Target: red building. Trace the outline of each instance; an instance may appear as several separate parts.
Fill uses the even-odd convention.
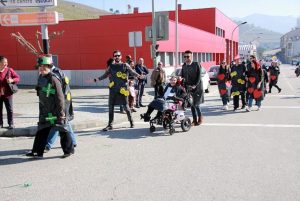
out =
[[[50,52],[58,57],[59,66],[68,73],[72,80],[71,84],[82,86],[91,85],[90,80],[106,68],[106,62],[108,58],[112,56],[113,50],[118,49],[122,51],[123,55],[133,55],[133,48],[129,48],[128,33],[134,31],[142,31],[143,37],[143,46],[137,48],[137,58],[143,57],[147,66],[152,67],[150,47],[151,43],[145,40],[145,27],[151,25],[152,21],[152,13],[139,13],[136,8],[133,14],[129,14],[102,16],[98,19],[62,21],[57,25],[49,26],[49,33],[64,30],[64,34],[50,41]],[[225,59],[229,62],[231,38],[232,32],[237,25],[229,18],[216,8],[211,8],[187,10],[183,10],[179,6],[179,23],[178,27],[179,39],[179,48],[180,62],[182,62],[182,53],[188,49],[194,52],[194,60],[200,62],[206,68],[212,65],[216,64]],[[34,55],[26,51],[16,40],[11,37],[11,33],[19,32],[29,41],[36,45],[35,34],[37,30],[41,30],[39,26],[22,27],[2,27],[0,29],[0,54],[8,57],[9,65],[17,70],[23,78],[21,84],[35,84],[35,80],[31,77],[36,74],[34,66],[36,59]],[[159,47],[159,56],[158,60],[162,60],[166,67],[170,67],[174,65],[175,44],[175,11],[169,11],[169,41],[158,41]],[[234,51],[233,55],[237,55],[238,43],[238,28],[233,35],[233,43]]]

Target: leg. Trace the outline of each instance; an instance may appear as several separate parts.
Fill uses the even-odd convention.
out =
[[[138,82],[137,87],[136,102],[136,107],[139,108],[140,107],[139,102],[140,104],[140,100],[141,92],[140,94],[141,90],[141,84],[142,83]]]
[[[271,90],[273,86],[273,85],[270,81],[269,86],[269,92],[267,93],[271,93]]]
[[[235,95],[233,98],[234,106],[234,110],[236,110],[239,106],[239,95]]]
[[[47,143],[47,141],[48,135],[51,129],[51,127],[48,127],[37,131],[34,141],[33,146],[31,153],[37,153],[38,156],[43,156],[44,150]]]
[[[203,120],[203,116],[201,110],[200,104],[196,106],[195,107],[198,119],[197,118],[197,122],[199,125],[202,124]]]
[[[241,97],[242,105],[242,109],[244,109],[246,105],[245,92],[242,92],[240,93]]]
[[[196,109],[195,106],[191,106],[191,110],[193,119],[193,125],[195,126],[199,125],[197,119]]]
[[[222,100],[223,106],[226,106],[228,101],[227,97],[226,96],[222,96],[221,98]]]
[[[7,112],[7,118],[9,126],[9,128],[13,128],[14,123],[13,120],[13,96],[9,96],[11,97],[4,98],[4,102]]]
[[[128,120],[130,123],[130,127],[133,128],[134,127],[134,123],[132,118],[131,111],[129,108],[128,103],[127,105],[123,105],[123,106],[128,118]]]
[[[103,129],[101,130],[106,131],[111,130],[113,129],[112,125],[114,118],[114,104],[113,104],[109,102],[109,121],[107,126]]]
[[[2,96],[0,96],[0,126],[3,127],[3,103],[4,99],[3,101],[4,97]]]
[[[144,93],[145,83],[144,82],[142,83],[141,84],[139,98],[139,104],[142,108],[143,106],[142,101],[142,97]]]
[[[57,138],[59,133],[57,129],[56,128],[52,128],[49,133],[47,140],[46,150],[47,149],[49,149],[50,150],[53,146]]]
[[[67,123],[67,127],[70,133],[70,134],[72,141],[73,145],[76,146],[77,146],[77,143],[74,131],[73,130],[71,123],[68,121]]]
[[[281,88],[280,87],[279,88],[277,84],[273,85],[277,88],[279,94],[281,92]]]
[[[155,85],[154,88],[154,99],[156,99],[158,95],[158,85]]]
[[[249,113],[251,110],[251,109],[253,102],[253,98],[251,97],[249,97],[248,102],[248,107],[246,109]]]
[[[71,136],[69,131],[60,131],[60,135],[61,139],[60,141],[62,149],[63,149],[64,155],[65,157],[69,156],[69,155],[74,153],[74,147],[73,145]]]
[[[144,119],[145,123],[146,122],[150,121],[151,117],[151,114],[154,110],[154,108],[150,106],[148,106],[147,112],[143,114],[141,114],[141,119]]]

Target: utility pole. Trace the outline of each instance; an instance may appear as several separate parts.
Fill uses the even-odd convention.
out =
[[[175,0],[175,15],[176,15],[175,19],[176,17],[175,22],[176,20],[175,27],[175,36],[176,34],[175,41],[176,52],[175,55],[175,70],[178,67],[179,63],[179,56],[178,51],[179,53],[178,34],[178,0]]]
[[[43,24],[42,26],[41,24],[42,39],[43,49],[43,53],[45,54],[49,54],[49,40],[48,29],[47,25]],[[46,12],[46,7],[44,6],[40,8],[41,12]]]
[[[152,0],[152,50],[153,66],[153,70],[156,66],[156,53],[155,49],[156,45],[156,30],[155,15],[155,5],[154,1],[156,0]]]

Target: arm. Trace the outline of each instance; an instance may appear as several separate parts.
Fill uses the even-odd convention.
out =
[[[141,76],[135,71],[127,64],[126,63],[126,68],[128,72],[129,70],[129,73],[136,77],[141,78]]]
[[[96,79],[93,80],[96,82],[98,78],[99,82],[100,81],[105,79],[110,76],[110,68],[108,68],[103,75],[99,77]]]
[[[9,68],[10,72],[10,78],[12,79],[11,82],[12,83],[18,83],[20,80],[20,76],[11,68]]]
[[[57,120],[58,124],[64,124],[64,120],[66,119],[65,112],[65,102],[64,95],[62,89],[61,83],[60,82],[56,77],[52,76],[52,80],[53,86],[56,91],[55,99],[55,103],[56,105],[57,111],[56,111],[58,116],[56,117],[58,118]]]
[[[202,82],[201,69],[202,67],[198,64],[200,63],[196,62],[196,65],[198,73],[196,82],[196,86],[197,86]]]

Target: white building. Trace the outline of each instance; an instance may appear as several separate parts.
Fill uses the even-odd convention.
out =
[[[255,57],[257,52],[256,49],[257,49],[256,44],[248,44],[246,45],[239,45],[238,49],[240,58],[245,59],[243,60],[248,60],[250,57],[250,55],[255,55]]]

